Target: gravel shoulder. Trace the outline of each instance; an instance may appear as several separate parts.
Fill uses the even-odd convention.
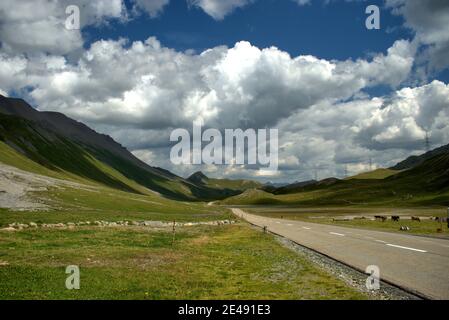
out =
[[[333,275],[357,290],[367,295],[372,299],[377,300],[420,300],[422,299],[388,283],[381,281],[379,290],[368,290],[366,286],[366,282],[368,275],[337,261],[315,251],[300,245],[290,240],[275,234],[276,239],[283,245],[296,252],[307,257],[311,261],[327,272]]]

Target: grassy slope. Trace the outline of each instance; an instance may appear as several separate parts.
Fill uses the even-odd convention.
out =
[[[226,205],[270,205],[283,204],[283,201],[279,199],[279,197],[265,191],[257,189],[252,189],[248,190],[239,195],[234,196],[218,202],[219,204]]]
[[[207,206],[203,203],[174,201],[163,197],[128,179],[103,163],[91,158],[92,163],[110,176],[122,181],[138,192],[129,192],[112,188],[86,178],[78,176],[64,170],[52,170],[25,157],[4,143],[0,141],[0,162],[13,166],[26,171],[56,178],[85,184],[87,188],[63,187],[54,187],[45,192],[35,192],[34,196],[44,200],[52,209],[47,212],[32,212],[12,211],[0,208],[0,226],[15,222],[27,223],[32,222],[48,223],[90,221],[98,220],[117,221],[128,219],[145,220],[172,221],[212,220],[229,218],[229,213],[223,208]]]
[[[211,188],[222,189],[227,189],[243,191],[246,190],[260,187],[262,185],[261,184],[255,181],[245,180],[243,180],[219,179],[209,178],[206,185]]]
[[[396,174],[400,172],[400,171],[389,169],[385,169],[381,168],[373,171],[363,173],[347,178],[346,180],[356,179],[360,180],[379,179],[384,179]]]
[[[443,154],[430,159],[413,169],[401,172],[383,179],[355,179],[339,181],[333,185],[318,187],[306,187],[300,192],[290,194],[272,195],[261,192],[247,192],[245,197],[239,196],[226,199],[222,204],[261,204],[278,204],[302,206],[359,206],[392,207],[435,206],[449,206],[449,154]]]
[[[252,190],[220,202],[226,205],[259,205],[257,208],[247,209],[254,213],[275,217],[283,217],[287,219],[299,219],[319,223],[339,224],[344,226],[374,229],[398,232],[401,225],[406,225],[412,228],[406,233],[433,235],[448,237],[447,225],[443,223],[443,233],[437,233],[437,229],[441,227],[440,223],[424,219],[421,223],[404,220],[398,223],[388,221],[383,223],[369,220],[334,221],[333,218],[344,215],[384,215],[389,216],[399,214],[411,216],[423,216],[446,217],[449,203],[449,154],[442,154],[428,160],[415,168],[388,176],[388,172],[383,170],[372,173],[369,178],[344,180],[327,187],[305,187],[302,192],[276,195],[258,190]],[[381,175],[387,175],[387,177],[382,179]],[[265,208],[259,206],[261,205],[270,206]]]
[[[52,176],[58,176],[62,174],[64,178],[73,178],[77,180],[88,180],[121,190],[136,193],[142,193],[142,187],[151,189],[173,199],[180,200],[213,200],[223,198],[227,195],[220,190],[198,186],[171,175],[157,174],[144,169],[105,150],[100,150],[71,141],[43,128],[36,124],[20,118],[0,114],[0,151],[7,150],[8,156],[0,155],[0,161],[14,165],[16,156],[10,147],[8,151],[4,142],[6,142],[35,163],[31,166],[30,162],[24,163],[22,158],[19,165],[26,165],[23,169]],[[37,168],[36,163],[45,168]]]
[[[179,230],[173,247],[171,232],[136,229],[104,229],[84,228],[73,230],[29,230],[16,233],[0,233],[0,299],[231,299],[360,299],[365,297],[317,268],[301,256],[288,250],[275,241],[273,237],[240,225],[217,227],[195,227]],[[68,264],[80,266],[81,290],[65,290],[65,268]]]

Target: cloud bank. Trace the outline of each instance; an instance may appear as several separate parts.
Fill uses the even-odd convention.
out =
[[[292,56],[276,47],[260,48],[246,41],[240,41],[231,47],[221,46],[210,48],[197,54],[182,52],[166,47],[155,37],[133,42],[126,39],[97,41],[85,49],[81,30],[69,31],[60,26],[67,1],[41,1],[37,7],[35,1],[16,1],[5,0],[0,3],[0,20],[8,22],[0,25],[0,94],[20,94],[43,110],[60,111],[112,136],[150,164],[166,168],[185,176],[199,168],[216,176],[256,178],[257,171],[238,166],[175,167],[168,160],[170,131],[177,127],[190,128],[194,120],[202,119],[209,128],[278,128],[280,136],[280,173],[266,179],[282,181],[313,179],[316,171],[321,178],[333,175],[341,176],[346,166],[351,174],[368,169],[370,159],[378,166],[392,165],[411,153],[423,151],[426,132],[430,134],[434,146],[449,142],[449,85],[439,81],[428,81],[411,87],[409,80],[416,67],[439,68],[446,66],[448,37],[448,6],[443,1],[416,1],[386,0],[387,7],[404,17],[406,27],[416,32],[414,41],[398,40],[385,52],[366,58],[343,60],[328,60],[309,55]],[[126,22],[131,16],[120,0],[91,2],[86,0],[79,3],[90,9],[81,17],[82,28],[115,20]],[[200,8],[217,20],[223,19],[237,9],[250,5],[253,1],[229,1],[199,0],[190,1],[190,5]],[[135,0],[132,6],[154,18],[159,17],[169,4],[168,0],[147,1]],[[377,86],[391,87],[391,95],[372,97],[367,92]],[[298,1],[301,6],[308,1]]]

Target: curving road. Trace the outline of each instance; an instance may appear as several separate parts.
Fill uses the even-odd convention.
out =
[[[266,226],[268,230],[358,269],[364,271],[368,265],[375,265],[380,268],[381,278],[393,284],[431,299],[449,299],[449,240],[429,238],[409,235],[359,229],[265,217],[249,214],[240,209],[232,208],[233,213],[253,224],[262,227]]]

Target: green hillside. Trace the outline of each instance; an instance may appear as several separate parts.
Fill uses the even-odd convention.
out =
[[[390,207],[399,206],[449,206],[449,154],[445,153],[434,156],[412,169],[395,174],[382,179],[361,179],[337,180],[333,183],[317,184],[306,186],[294,193],[282,194],[270,194],[259,192],[253,192],[245,197],[241,195],[227,199],[221,203],[239,205],[258,204],[268,200],[275,204],[306,206],[321,206],[325,205],[340,206],[386,206]]]
[[[256,188],[262,187],[262,184],[258,182],[250,180],[238,179],[235,180],[231,179],[220,179],[210,178],[201,172],[196,172],[190,176],[187,180],[197,185],[205,186],[209,188],[221,190],[229,190],[229,192],[234,194],[236,193],[240,193],[246,190]]]
[[[361,180],[374,179],[384,179],[391,176],[396,174],[401,171],[396,170],[380,168],[373,171],[363,173],[353,176],[349,177],[345,180],[357,179]]]
[[[63,184],[60,186],[56,185],[45,190],[32,192],[27,195],[49,206],[45,211],[0,209],[0,227],[4,227],[11,223],[59,223],[102,220],[107,221],[142,220],[171,221],[187,221],[229,219],[230,215],[225,209],[213,206],[208,206],[204,203],[198,202],[187,202],[172,200],[152,191],[125,177],[117,171],[93,158],[89,159],[86,163],[91,163],[91,168],[97,168],[98,172],[115,182],[115,180],[127,187],[122,190],[118,184],[108,185],[108,181],[102,182],[90,179],[59,168],[55,169],[36,162],[21,154],[5,143],[0,140],[0,163],[12,166],[24,171],[40,175],[81,184],[72,186]]]
[[[13,116],[0,113],[0,139],[3,151],[0,157],[0,161],[20,168],[21,163],[23,169],[38,173],[66,178],[95,182],[124,191],[136,193],[148,193],[146,188],[159,193],[169,198],[181,200],[208,200],[223,199],[231,194],[227,192],[201,185],[197,185],[164,171],[144,165],[126,158],[119,154],[103,148],[85,144],[66,137],[36,122]],[[24,163],[23,156],[32,161],[35,165],[29,162]],[[15,161],[21,154],[22,161]]]
[[[235,205],[233,204],[242,205],[271,205],[282,204],[283,200],[272,194],[258,189],[250,189],[236,196],[231,197],[221,201],[219,203],[223,205]]]

